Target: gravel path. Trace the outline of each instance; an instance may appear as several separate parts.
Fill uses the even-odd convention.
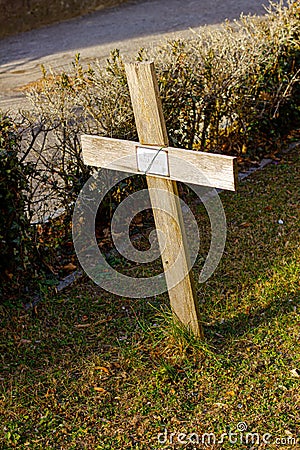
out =
[[[189,37],[192,33],[190,29],[197,30],[204,25],[217,26],[227,18],[231,20],[238,18],[242,12],[260,15],[265,13],[262,3],[268,4],[268,0],[132,0],[127,3],[111,9],[97,11],[88,15],[6,38],[0,40],[0,108],[13,111],[25,105],[23,95],[18,89],[22,86],[41,77],[40,64],[56,68],[69,65],[76,52],[80,52],[83,61],[106,58],[112,49],[119,48],[123,54],[130,55],[142,46],[150,47],[167,38],[174,37]]]

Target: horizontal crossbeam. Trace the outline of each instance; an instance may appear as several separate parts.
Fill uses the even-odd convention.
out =
[[[109,168],[114,170],[139,174],[144,173],[155,176],[167,178],[171,180],[234,191],[237,185],[237,158],[225,155],[215,154],[168,147],[163,148],[164,155],[166,154],[168,169],[160,174],[157,168],[158,162],[155,165],[155,154],[152,165],[150,160],[149,170],[141,170],[141,164],[138,159],[142,150],[147,148],[159,151],[161,147],[140,145],[138,142],[88,135],[81,136],[84,164],[96,167]],[[189,165],[190,171],[186,172],[186,163],[182,168],[182,160]],[[130,156],[135,156],[135,158],[127,158]],[[148,157],[151,152],[148,152]]]

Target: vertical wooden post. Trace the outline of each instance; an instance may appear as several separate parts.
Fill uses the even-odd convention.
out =
[[[199,318],[199,311],[194,290],[192,275],[189,270],[189,257],[183,219],[178,196],[177,183],[169,179],[146,175],[156,227],[165,234],[165,246],[162,256],[163,267],[166,274],[166,279],[170,301],[172,311],[182,324],[188,327],[196,336],[203,337],[203,333]],[[125,66],[132,104],[140,143],[149,146],[168,146],[167,132],[162,110],[155,70],[153,62],[125,64]],[[178,280],[178,273],[169,269],[178,258],[178,265],[185,276],[179,283],[174,286],[174,281]],[[164,190],[171,194],[162,199],[159,190]],[[172,211],[173,218],[163,210]],[[162,246],[160,242],[161,251]]]

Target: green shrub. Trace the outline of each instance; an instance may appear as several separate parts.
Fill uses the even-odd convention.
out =
[[[32,173],[32,165],[26,164],[19,159],[20,155],[20,146],[21,138],[14,122],[12,119],[0,113],[0,251],[1,255],[0,264],[0,278],[3,284],[0,293],[2,297],[4,293],[3,285],[17,285],[20,278],[25,270],[30,271],[31,241],[29,234],[30,226],[29,218],[27,212],[27,197],[29,190],[29,184],[28,179]]]

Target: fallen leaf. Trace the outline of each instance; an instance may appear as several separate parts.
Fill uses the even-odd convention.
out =
[[[64,270],[71,271],[73,271],[78,267],[74,265],[74,264],[70,262],[70,263],[64,266],[63,267]]]
[[[101,393],[106,393],[107,392],[104,388],[100,387],[94,387],[94,390]]]
[[[93,369],[96,370],[100,370],[108,374],[109,374],[109,369],[107,369],[106,367],[98,366],[97,366]]]
[[[235,396],[235,392],[233,391],[228,391],[227,393],[226,391],[226,395],[233,396]]]
[[[89,323],[86,324],[75,324],[75,327],[78,328],[86,328],[92,325]]]
[[[252,224],[248,222],[244,222],[240,224],[240,227],[247,228],[245,227],[250,227],[251,225]]]

